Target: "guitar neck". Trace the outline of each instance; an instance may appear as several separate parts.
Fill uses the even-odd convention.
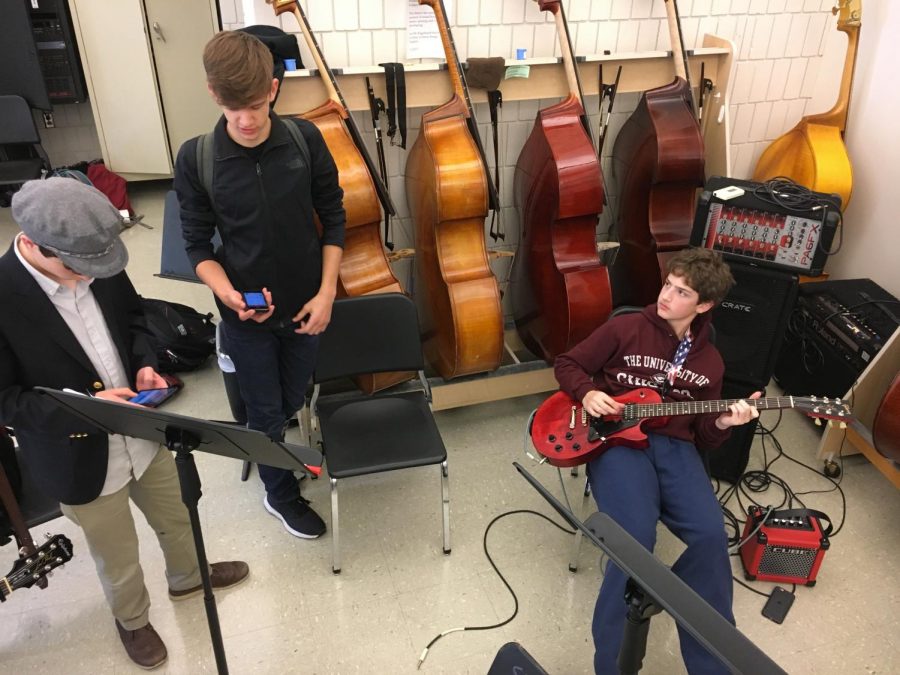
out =
[[[671,402],[651,404],[626,404],[623,417],[630,418],[669,417],[673,416],[728,412],[731,406],[741,400],[760,410],[772,410],[796,407],[795,397],[789,396],[752,399],[730,399]]]

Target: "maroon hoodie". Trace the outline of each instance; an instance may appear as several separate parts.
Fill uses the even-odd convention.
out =
[[[659,318],[655,302],[639,312],[617,316],[599,327],[589,336],[571,350],[557,357],[555,364],[555,375],[562,390],[580,402],[589,391],[596,389],[615,397],[637,388],[645,387],[659,390],[666,379],[666,373],[680,341],[665,319]],[[720,399],[724,365],[720,355],[709,341],[711,316],[706,312],[697,316],[692,323],[693,344],[666,399],[675,401]],[[716,448],[729,437],[730,430],[719,430],[714,423],[720,413],[674,416],[663,428],[653,429],[657,433],[689,441],[705,448]]]

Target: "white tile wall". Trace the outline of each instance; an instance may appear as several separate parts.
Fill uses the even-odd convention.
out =
[[[810,97],[824,87],[837,87],[835,74],[820,66],[823,50],[844,43],[825,39],[834,29],[830,0],[679,0],[685,44],[689,49],[698,46],[706,33],[719,35],[735,42],[735,65],[731,99],[733,176],[748,177],[766,144],[795,125],[806,110]],[[363,66],[405,59],[407,0],[300,0],[331,66]],[[558,55],[556,28],[549,13],[541,13],[532,0],[452,0],[449,17],[461,57],[514,56],[517,48],[525,48],[529,57]],[[563,0],[578,54],[670,50],[664,3],[658,0]],[[58,129],[42,130],[46,147],[56,165],[100,157],[89,104],[56,113]],[[506,102],[501,112],[501,132],[504,206],[512,206],[511,179],[518,154],[539,108],[557,101]],[[291,15],[278,22],[263,0],[219,0],[224,27],[234,28],[247,23],[282,24],[290,33],[299,30]],[[397,220],[398,237],[412,231],[406,210],[402,176],[407,152],[390,147],[388,157],[391,187],[404,216]],[[617,132],[639,99],[637,94],[619,94],[604,150],[608,157]],[[422,110],[409,110],[409,147],[414,143]],[[595,96],[589,105],[594,130],[598,128]],[[490,148],[487,112],[479,115]],[[514,230],[512,213],[504,212],[508,232]],[[611,202],[615,203],[614,183],[609,176]],[[256,16],[244,16],[244,5],[251,7]],[[498,273],[503,274],[507,263],[498,263]],[[363,116],[360,121],[367,130],[371,123]]]
[[[33,114],[41,139],[41,143],[49,158],[52,167],[57,168],[103,158],[92,114],[90,103],[77,104],[57,105],[52,108],[54,128],[45,129],[42,114],[36,111]]]
[[[749,177],[761,152],[771,140],[793,127],[804,113],[810,96],[820,87],[819,66],[828,31],[834,30],[830,0],[679,0],[685,46],[697,47],[708,32],[732,40],[736,45],[731,97],[733,176]],[[363,65],[404,59],[407,0],[319,0],[310,3],[310,21],[332,65]],[[559,55],[555,26],[549,13],[542,13],[530,0],[453,0],[449,14],[460,57],[514,56],[516,48],[525,48],[529,57]],[[654,0],[563,0],[577,54],[670,50],[664,3]],[[556,101],[506,102],[501,112],[500,135],[504,212],[508,232],[514,230],[515,215],[507,210],[512,204],[511,181],[516,160],[538,110]],[[405,212],[397,222],[398,238],[413,231],[405,210],[402,176],[406,153],[393,147],[388,154],[391,187]],[[604,150],[607,155],[612,151],[615,135],[638,101],[638,95],[619,95]],[[414,141],[422,110],[409,110],[410,146]],[[487,111],[478,111],[488,148],[490,144]],[[599,127],[596,97],[588,105],[595,131]],[[611,201],[616,202],[613,181],[608,178]],[[497,262],[496,270],[502,278],[506,265]],[[220,0],[239,5],[241,0]]]

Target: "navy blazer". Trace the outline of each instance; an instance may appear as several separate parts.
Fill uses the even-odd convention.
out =
[[[108,455],[108,435],[60,408],[47,397],[32,390],[36,386],[90,392],[102,390],[103,383],[81,346],[49,298],[19,260],[12,247],[0,259],[0,423],[13,428],[21,448],[20,457],[42,491],[65,504],[85,504],[99,496],[106,478]],[[95,280],[91,286],[132,386],[137,371],[144,366],[157,367],[157,361],[148,341],[139,297],[124,271],[113,277]]]

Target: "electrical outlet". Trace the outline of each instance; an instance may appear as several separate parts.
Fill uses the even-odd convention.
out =
[[[54,128],[55,126],[52,112],[43,112],[43,121],[45,128]]]

